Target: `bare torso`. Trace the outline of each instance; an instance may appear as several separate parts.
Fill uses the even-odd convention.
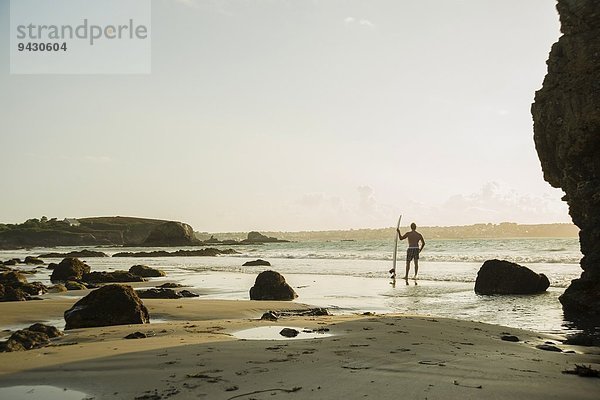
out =
[[[408,243],[409,247],[415,248],[419,248],[419,242],[422,241],[424,245],[424,240],[422,235],[416,231],[410,231],[400,237],[401,240],[408,239]]]

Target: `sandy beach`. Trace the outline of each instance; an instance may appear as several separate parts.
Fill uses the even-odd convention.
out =
[[[85,398],[104,399],[180,399],[195,398],[218,399],[330,399],[395,398],[422,399],[461,398],[596,399],[600,388],[600,379],[580,377],[562,373],[580,363],[599,369],[600,355],[599,349],[563,345],[557,338],[517,329],[469,321],[396,314],[377,315],[297,316],[282,317],[276,322],[259,320],[266,310],[307,310],[309,306],[295,302],[179,299],[175,300],[144,300],[155,323],[69,330],[49,347],[23,352],[0,353],[0,383],[1,387],[46,385],[85,393]],[[0,303],[0,312],[7,325],[27,327],[30,322],[60,320],[62,313],[76,301],[76,297],[56,296],[43,301]],[[290,327],[298,329],[328,329],[327,336],[305,339],[258,340],[240,340],[234,334],[241,330],[266,326]],[[540,350],[534,346],[550,341],[562,349],[563,353]],[[126,340],[124,336],[137,331],[147,333],[147,338]],[[502,341],[501,337],[508,334],[518,336],[519,342]]]

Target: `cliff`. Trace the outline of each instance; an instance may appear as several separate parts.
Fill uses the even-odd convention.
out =
[[[102,245],[135,246],[144,245],[167,246],[191,245],[196,244],[192,229],[189,225],[178,222],[130,217],[98,217],[74,219],[62,221],[44,218],[38,219],[31,219],[21,224],[7,225],[0,224],[0,248],[13,248],[42,246],[46,247],[59,246],[87,246]]]
[[[600,318],[600,0],[558,0],[557,7],[560,17],[562,35],[552,47],[547,63],[548,71],[541,89],[536,92],[532,113],[534,124],[534,140],[545,178],[552,186],[563,189],[566,194],[563,199],[569,204],[569,211],[573,221],[580,229],[581,250],[584,256],[581,261],[583,271],[580,279],[575,280],[560,298],[566,318],[587,320]]]

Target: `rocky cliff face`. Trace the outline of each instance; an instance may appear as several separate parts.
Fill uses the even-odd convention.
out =
[[[147,246],[190,246],[198,244],[198,240],[196,239],[192,228],[190,225],[183,223],[170,221],[156,227],[149,235],[142,245]]]
[[[534,140],[546,179],[552,186],[563,189],[573,222],[580,228],[580,238],[581,250],[584,256],[580,263],[583,271],[580,279],[574,280],[560,299],[567,318],[572,319],[600,318],[600,0],[558,0],[557,7],[560,16],[562,36],[552,47],[547,64],[549,68],[542,87],[536,94],[532,110],[534,125]]]

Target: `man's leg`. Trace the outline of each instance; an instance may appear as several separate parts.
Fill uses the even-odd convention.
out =
[[[410,270],[410,261],[411,260],[407,259],[406,264],[406,270],[405,274],[404,279],[408,279],[408,275]]]
[[[416,279],[418,272],[418,258],[416,258],[414,259],[415,269],[415,273],[414,278]]]

